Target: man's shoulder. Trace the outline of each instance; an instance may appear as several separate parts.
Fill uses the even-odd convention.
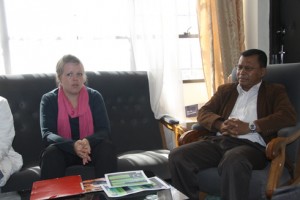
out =
[[[276,87],[274,88],[279,87],[285,87],[283,84],[279,83],[275,83],[264,81],[262,82],[264,83],[266,87]]]
[[[273,91],[285,89],[285,86],[283,84],[277,83],[263,82],[262,86],[266,88],[267,91],[271,91],[275,90]]]
[[[234,83],[236,82],[232,83],[227,83],[223,84],[218,87],[218,90],[223,90],[221,91],[226,90],[231,90],[236,89],[236,88],[238,84],[239,83]]]

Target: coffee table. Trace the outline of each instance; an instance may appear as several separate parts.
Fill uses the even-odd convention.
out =
[[[104,191],[87,193],[81,195],[65,197],[58,199],[73,200],[126,200],[184,200],[189,198],[175,188],[174,188],[170,183],[166,182],[165,183],[171,188],[162,190],[146,191],[140,192],[122,197],[113,197],[115,198],[108,197]],[[31,190],[25,190],[27,191],[12,192],[4,193],[0,193],[0,199],[3,200],[12,200],[10,199],[19,200],[30,200],[30,196]]]
[[[184,200],[189,198],[175,188],[171,186],[170,187],[172,188],[163,190],[155,191],[147,191],[134,194],[122,197],[115,198],[111,198],[107,197],[105,193],[103,192],[96,193],[92,194],[87,194],[84,196],[91,195],[91,198],[88,200],[119,200],[117,199],[124,200]]]
[[[125,200],[184,200],[189,198],[172,186],[170,186],[170,189],[155,191],[150,191],[142,192],[130,195],[123,197],[114,198],[110,198],[103,192],[88,193],[83,195],[70,197],[60,198],[58,199],[69,200],[118,200],[116,199]],[[22,192],[16,192],[0,193],[0,199],[3,200],[30,200],[30,191],[24,191]]]

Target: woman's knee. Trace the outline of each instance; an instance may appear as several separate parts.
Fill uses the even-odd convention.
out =
[[[42,160],[47,159],[52,159],[56,160],[63,159],[63,155],[60,149],[58,148],[54,145],[49,145],[51,146],[48,146],[45,150],[42,155]]]
[[[97,152],[102,152],[107,153],[109,152],[115,154],[116,150],[114,145],[111,141],[107,140],[104,140],[100,142],[101,143],[96,144],[92,150],[92,151]]]
[[[117,159],[116,149],[114,145],[111,141],[105,140],[103,140],[103,141],[95,146],[92,150],[92,157],[95,159],[105,160],[106,158],[109,159]]]
[[[65,168],[66,164],[64,156],[62,151],[55,146],[53,145],[51,145],[46,148],[42,155],[40,163],[41,171],[41,178],[42,180],[52,178],[60,177],[64,176],[65,172]]]
[[[104,173],[114,172],[117,171],[117,156],[115,147],[112,142],[107,140],[103,140],[102,142],[96,145],[92,151],[92,160],[96,168],[96,174],[100,176],[101,175]]]

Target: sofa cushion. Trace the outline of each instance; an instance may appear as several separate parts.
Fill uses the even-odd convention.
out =
[[[9,179],[5,185],[1,188],[1,192],[18,191],[24,191],[31,190],[32,184],[34,182],[40,180],[40,168],[38,165],[34,165],[32,166],[23,166],[23,167],[20,172],[14,173]]]
[[[170,179],[171,176],[169,171],[168,164],[168,156],[170,151],[168,150],[155,150],[147,151],[135,150],[137,151],[132,151],[123,153],[118,156],[118,161],[119,171],[139,170],[141,169],[147,172],[147,171],[152,172],[157,176],[163,179]]]
[[[148,151],[134,150],[136,151],[131,151],[123,153],[118,156],[118,164],[119,168],[118,171],[144,170],[145,174],[149,176],[158,176],[163,179],[167,180],[170,179],[170,173],[167,165],[168,161],[169,150],[156,150]],[[77,166],[72,166],[67,169],[66,175],[75,175],[80,174],[83,180],[93,179],[95,176],[94,167],[87,167],[84,171],[82,166],[76,165]]]

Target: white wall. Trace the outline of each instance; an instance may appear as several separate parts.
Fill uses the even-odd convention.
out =
[[[198,108],[202,107],[208,100],[208,97],[205,83],[203,82],[199,83],[199,82],[197,83],[187,83],[183,84],[183,85],[184,105],[186,106],[196,104],[198,104]],[[186,118],[186,122],[189,122],[196,121],[196,117],[188,117],[190,118]]]
[[[265,51],[268,56],[269,52],[269,13],[270,9],[269,0],[243,0],[244,4],[245,32],[245,43],[246,49],[255,48],[257,48]]]

